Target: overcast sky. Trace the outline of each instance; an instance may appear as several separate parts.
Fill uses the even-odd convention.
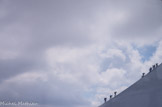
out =
[[[122,91],[140,78],[143,72],[147,73],[149,68],[156,62],[161,63],[162,55],[162,0],[0,0],[0,100],[14,102],[21,101],[36,102],[42,107],[96,107],[103,103],[103,98],[107,97],[115,91],[121,92]]]

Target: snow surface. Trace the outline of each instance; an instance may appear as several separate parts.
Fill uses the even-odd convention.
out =
[[[125,90],[115,97],[111,99],[105,103],[98,107],[162,107],[162,64],[161,64],[151,72],[146,75],[146,76],[142,78],[131,86]]]

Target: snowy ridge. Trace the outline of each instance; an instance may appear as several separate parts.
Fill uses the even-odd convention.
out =
[[[151,72],[150,72],[142,78],[132,85],[115,97],[111,99],[105,103],[98,107],[162,107],[162,64],[160,64],[160,65]]]

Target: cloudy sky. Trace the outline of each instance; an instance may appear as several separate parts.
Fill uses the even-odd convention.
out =
[[[162,63],[162,0],[0,0],[0,101],[12,102],[25,101],[38,103],[42,107],[96,107],[103,103],[103,98],[107,97],[115,91],[119,93],[136,81],[141,78],[143,72],[147,73],[150,66],[157,62]]]

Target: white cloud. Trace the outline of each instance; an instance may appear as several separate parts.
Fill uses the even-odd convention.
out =
[[[107,71],[101,73],[100,81],[102,82],[99,82],[105,85],[109,85],[109,87],[115,87],[119,86],[121,81],[126,79],[124,77],[124,76],[126,72],[124,70],[120,69],[114,69],[116,68],[112,69],[108,69]]]
[[[104,58],[109,58],[118,57],[122,59],[124,62],[126,58],[122,51],[119,49],[111,49],[107,50],[105,53],[101,53],[101,56]]]

